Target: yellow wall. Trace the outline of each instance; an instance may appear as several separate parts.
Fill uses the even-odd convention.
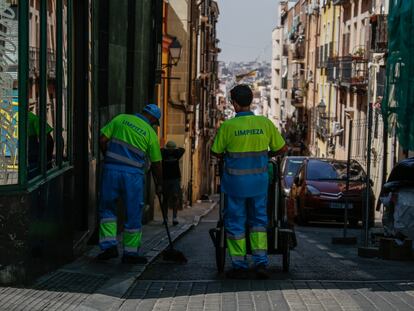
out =
[[[333,43],[333,55],[338,55],[337,43],[340,38],[336,38],[337,30],[337,20],[340,13],[340,8],[331,4],[321,10],[320,21],[321,24],[319,41],[321,46],[327,44]],[[327,71],[324,67],[319,69],[320,74],[319,78],[320,84],[318,88],[317,102],[320,103],[323,98],[326,105],[326,113],[329,118],[327,124],[329,134],[332,122],[332,118],[335,112],[336,106],[336,88],[327,81]],[[327,139],[324,141],[318,139],[319,156],[327,156]],[[328,57],[332,54],[330,51]]]

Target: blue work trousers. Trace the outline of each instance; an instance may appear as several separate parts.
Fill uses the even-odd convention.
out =
[[[227,243],[229,252],[232,262],[233,268],[238,269],[247,269],[249,266],[246,256],[246,224],[249,228],[250,236],[249,236],[252,254],[252,258],[255,266],[268,266],[267,247],[267,227],[268,223],[267,210],[267,193],[262,195],[248,198],[226,195],[226,203],[224,211],[224,221],[227,237]]]
[[[110,247],[117,245],[116,233],[117,213],[117,208],[116,204],[119,198],[121,198],[126,209],[126,221],[124,225],[124,254],[127,255],[137,256],[141,244],[142,228],[143,197],[144,177],[142,172],[129,171],[122,168],[118,169],[113,165],[110,167],[105,166],[103,171],[101,188],[100,193],[100,205],[99,209],[100,221],[100,248],[104,250]]]

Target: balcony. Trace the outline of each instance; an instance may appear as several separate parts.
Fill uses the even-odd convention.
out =
[[[39,76],[39,68],[40,52],[39,48],[31,47],[29,49],[29,74],[31,77],[35,77]]]
[[[30,47],[29,50],[29,75],[31,78],[35,78],[40,76],[40,49],[35,47]],[[55,79],[56,77],[56,59],[54,50],[50,49],[48,49],[47,56],[47,74],[49,79]]]
[[[296,43],[293,46],[292,56],[293,60],[297,60],[296,61],[300,60],[304,60],[305,56],[305,43],[304,41],[302,42],[303,41]]]
[[[51,79],[55,79],[56,77],[56,58],[54,50],[50,49],[48,49],[47,58],[47,73],[49,78]]]
[[[364,58],[360,57],[350,56],[346,56],[338,58],[336,70],[338,74],[337,79],[341,85],[347,87],[366,88],[368,83],[368,60]]]
[[[373,16],[372,16],[370,21],[372,26],[371,45],[370,47],[372,52],[377,53],[384,53],[387,51],[388,39],[388,30],[387,15],[375,15]]]
[[[305,94],[304,93],[305,86],[305,82],[302,76],[297,76],[297,77],[293,79],[293,84],[291,92],[292,104],[294,106],[297,108],[303,107]]]

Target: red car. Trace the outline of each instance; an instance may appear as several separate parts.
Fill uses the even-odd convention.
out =
[[[364,209],[366,198],[366,175],[360,164],[356,161],[351,161],[350,170],[350,178],[349,191],[346,191],[347,167],[347,162],[336,160],[312,158],[306,158],[295,177],[288,199],[289,206],[294,206],[298,222],[305,225],[308,221],[333,220],[344,222],[344,208],[348,202],[348,218],[350,226],[357,226],[359,221],[364,220]],[[370,208],[369,216],[370,225],[374,220],[374,195],[371,186],[368,190],[371,197],[372,206]]]

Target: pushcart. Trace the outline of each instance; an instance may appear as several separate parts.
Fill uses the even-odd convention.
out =
[[[283,272],[288,272],[290,265],[290,259],[291,241],[295,232],[289,227],[286,207],[283,201],[281,193],[280,176],[279,172],[280,168],[280,161],[272,159],[269,162],[269,185],[267,209],[268,217],[268,255],[283,255],[282,266]],[[216,263],[217,269],[220,273],[224,271],[226,256],[226,235],[224,227],[224,220],[225,198],[225,194],[220,191],[219,219],[215,228],[210,229],[209,233],[215,247]],[[251,254],[249,239],[247,239],[247,253]],[[248,236],[248,228],[246,228],[246,236]]]

